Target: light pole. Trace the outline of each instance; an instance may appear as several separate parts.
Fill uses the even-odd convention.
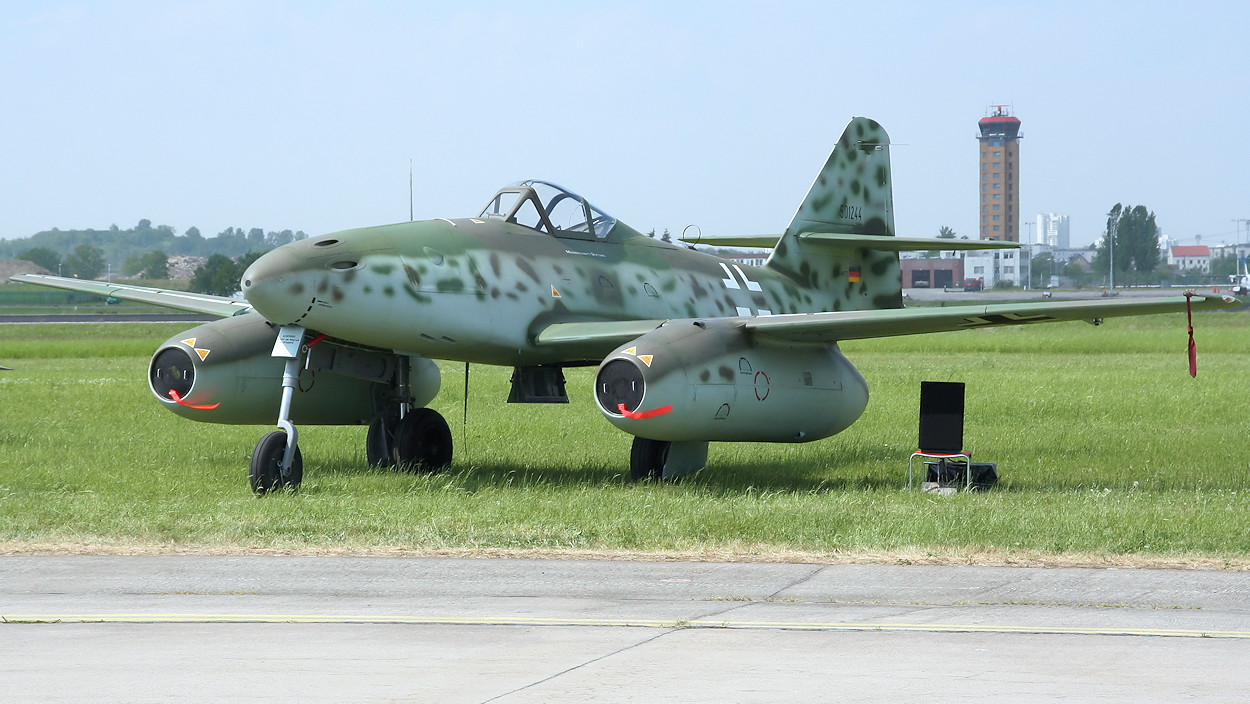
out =
[[[1031,246],[1026,243],[1025,248],[1024,286],[1024,290],[1028,290],[1031,283]],[[1032,229],[1033,222],[1025,222],[1024,224],[1028,229]],[[1037,245],[1038,233],[1034,232],[1034,237],[1035,241],[1033,245]]]
[[[1109,250],[1109,292],[1114,296],[1114,242],[1113,217],[1108,218],[1107,234]]]

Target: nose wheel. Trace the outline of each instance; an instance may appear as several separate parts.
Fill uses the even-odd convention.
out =
[[[289,489],[294,491],[302,481],[302,455],[297,445],[294,449],[293,457],[289,468],[283,469],[283,463],[287,448],[287,434],[282,431],[272,431],[261,438],[255,447],[249,466],[249,480],[252,491],[259,496],[274,491]]]

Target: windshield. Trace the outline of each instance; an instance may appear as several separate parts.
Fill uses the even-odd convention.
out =
[[[600,239],[607,237],[616,223],[616,219],[594,206],[577,194],[553,183],[537,180],[528,180],[500,190],[482,211],[480,218],[499,218],[537,230],[560,236],[579,236]]]

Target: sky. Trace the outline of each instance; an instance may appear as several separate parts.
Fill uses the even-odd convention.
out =
[[[977,121],[1001,103],[1022,121],[1020,181],[1022,222],[1043,211],[1069,215],[1074,247],[1097,240],[1116,202],[1153,209],[1163,234],[1187,245],[1249,240],[1250,187],[1250,83],[1250,2],[681,2],[278,2],[73,2],[0,0],[0,238],[25,237],[45,229],[131,227],[141,219],[211,236],[228,227],[302,230],[310,235],[408,220],[411,164],[415,218],[474,216],[500,186],[530,177],[561,183],[642,232],[696,226],[705,234],[780,234],[850,117],[874,117],[891,134],[896,226],[902,236],[934,237],[942,226],[977,237]]]

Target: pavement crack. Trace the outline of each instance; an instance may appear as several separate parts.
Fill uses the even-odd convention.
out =
[[[650,643],[672,633],[683,630],[681,627],[666,630],[653,636],[604,654],[600,656],[578,664],[538,680],[482,701],[482,704],[488,704],[554,680],[591,665]]]
[[[776,599],[781,593],[798,586],[808,581],[826,569],[827,565],[821,565],[806,575],[781,588],[769,596],[768,599]]]

